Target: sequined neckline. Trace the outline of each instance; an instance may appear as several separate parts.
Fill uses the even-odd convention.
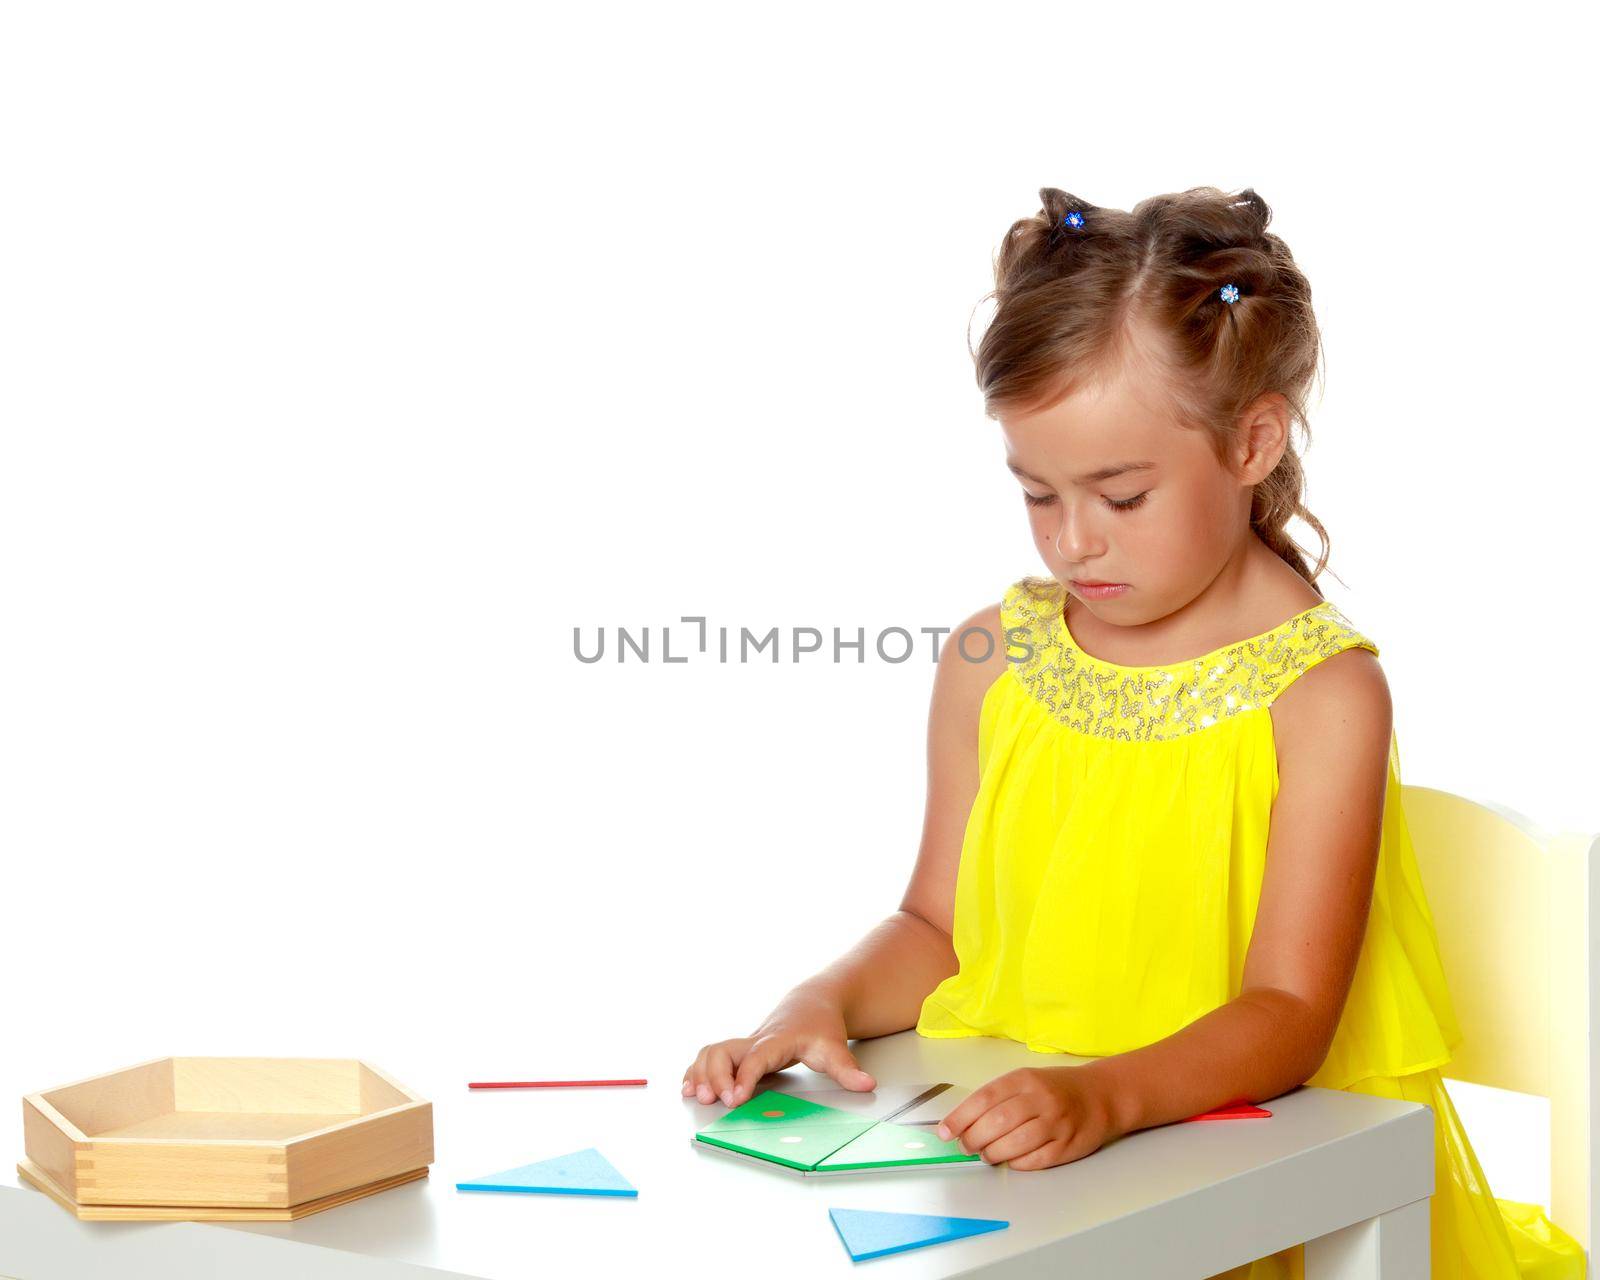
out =
[[[1333,604],[1324,600],[1270,630],[1176,664],[1129,668],[1098,659],[1077,648],[1065,624],[1066,587],[1054,579],[1033,576],[1020,579],[1009,588],[1000,608],[1009,634],[1023,636],[1029,653],[1010,669],[1026,693],[1052,717],[1072,730],[1100,738],[1127,741],[1165,741],[1185,736],[1242,714],[1267,708],[1301,674],[1332,654],[1357,646],[1379,653],[1377,645],[1355,629]]]
[[[1065,612],[1070,599],[1070,594],[1063,585],[1060,589],[1060,599],[1053,613],[1055,638],[1085,666],[1116,674],[1134,676],[1151,673],[1163,673],[1192,670],[1246,646],[1258,646],[1282,633],[1291,631],[1310,615],[1332,608],[1330,601],[1323,599],[1264,632],[1229,643],[1197,656],[1165,664],[1132,666],[1115,663],[1090,654],[1076,642],[1066,621]]]

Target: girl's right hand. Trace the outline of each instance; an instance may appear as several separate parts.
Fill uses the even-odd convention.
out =
[[[695,1096],[701,1104],[710,1104],[720,1098],[726,1107],[735,1107],[753,1095],[757,1083],[768,1073],[785,1069],[797,1061],[833,1079],[846,1089],[868,1092],[876,1087],[872,1076],[860,1068],[850,1049],[843,1017],[827,1005],[777,1010],[754,1035],[709,1044],[702,1048],[684,1076],[682,1091],[683,1097]]]

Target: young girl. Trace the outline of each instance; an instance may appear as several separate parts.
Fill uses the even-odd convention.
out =
[[[1584,1252],[1537,1207],[1493,1197],[1439,1075],[1461,1041],[1401,806],[1398,751],[1378,648],[1320,594],[1328,536],[1302,502],[1303,475],[1290,428],[1301,426],[1321,347],[1308,284],[1256,193],[1199,188],[1112,210],[1046,188],[1041,211],[1012,225],[996,262],[995,314],[976,352],[977,381],[1002,434],[1048,576],[1025,577],[963,623],[995,637],[988,661],[966,661],[983,643],[947,644],[936,669],[930,720],[930,781],[921,850],[901,907],[840,960],[787,995],[753,1035],[706,1045],[685,1074],[683,1094],[735,1106],[752,1095],[764,1074],[801,1062],[854,1090],[875,1088],[846,1043],[914,1027],[925,1037],[998,1036],[1095,1060],[1080,1066],[1023,1068],[986,1083],[947,1115],[939,1135],[1010,1169],[1035,1170],[1082,1158],[1122,1133],[1184,1119],[1236,1099],[1268,1100],[1304,1084],[1425,1102],[1435,1114],[1436,1189],[1430,1204],[1434,1278],[1579,1280]],[[1226,1273],[1244,1280],[1301,1276],[1302,1245]],[[1285,530],[1296,515],[1318,534],[1322,551],[1312,569]]]

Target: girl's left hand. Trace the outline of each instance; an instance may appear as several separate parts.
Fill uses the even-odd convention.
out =
[[[992,1164],[1008,1162],[1011,1169],[1038,1170],[1080,1159],[1120,1134],[1116,1130],[1114,1100],[1103,1077],[1082,1067],[1019,1068],[996,1078],[977,1089],[947,1115],[937,1130],[941,1139],[959,1138],[962,1148]]]

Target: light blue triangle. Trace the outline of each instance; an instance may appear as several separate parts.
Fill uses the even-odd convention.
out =
[[[593,1147],[487,1176],[480,1179],[456,1184],[457,1191],[482,1191],[543,1194],[574,1194],[637,1197],[638,1191]]]
[[[1009,1227],[1009,1221],[984,1219],[829,1208],[830,1217],[852,1259],[858,1261],[973,1236]]]

